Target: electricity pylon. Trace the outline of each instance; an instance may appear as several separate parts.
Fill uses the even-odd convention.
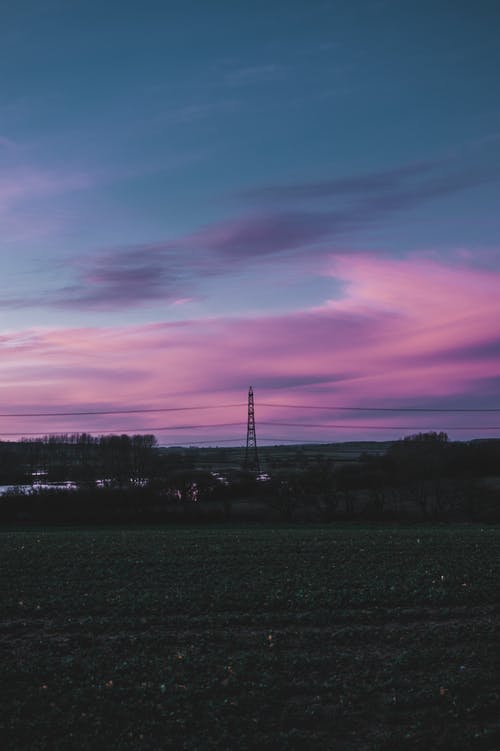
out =
[[[247,432],[246,449],[245,454],[244,467],[246,470],[258,472],[260,471],[255,428],[255,414],[253,389],[251,385],[248,394],[248,409]]]

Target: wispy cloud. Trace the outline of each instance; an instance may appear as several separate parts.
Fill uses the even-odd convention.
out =
[[[161,300],[170,304],[182,298],[199,296],[204,278],[231,274],[264,262],[296,262],[303,257],[335,255],[350,240],[357,238],[366,230],[388,221],[394,216],[463,190],[471,189],[500,178],[500,170],[489,164],[474,164],[466,168],[452,159],[416,162],[391,169],[348,176],[325,181],[277,186],[265,186],[247,193],[248,198],[258,202],[252,213],[205,226],[194,232],[156,243],[106,249],[87,256],[73,267],[73,281],[55,292],[24,301],[24,305],[39,304],[71,309],[118,310],[125,307],[149,305]],[[72,190],[87,186],[90,177],[84,174],[57,175],[35,172],[20,173],[19,180],[0,178],[0,221],[2,205],[9,206],[27,196],[52,194],[65,189]]]
[[[392,169],[364,173],[330,180],[269,186],[263,186],[246,192],[245,196],[264,202],[284,203],[310,201],[321,199],[345,200],[348,204],[347,212],[353,217],[357,215],[368,216],[372,219],[384,218],[396,210],[410,209],[438,198],[500,180],[500,166],[489,163],[463,165],[450,158],[440,160],[415,162]]]
[[[74,281],[70,284],[27,297],[7,296],[0,298],[0,308],[7,309],[30,307],[44,307],[68,310],[116,311],[131,307],[149,304],[162,300],[166,303],[175,304],[189,297],[188,291],[182,289],[180,278],[181,274],[169,274],[165,257],[165,248],[150,246],[141,246],[132,251],[110,250],[102,254],[72,264]]]
[[[500,354],[496,313],[500,274],[412,258],[395,260],[363,255],[337,258],[330,272],[345,281],[346,295],[319,308],[287,315],[192,320],[177,324],[160,323],[125,327],[43,330],[33,330],[5,335],[0,342],[2,357],[1,389],[8,393],[12,412],[33,404],[83,406],[169,406],[173,400],[188,405],[241,401],[249,382],[254,385],[259,400],[273,399],[293,404],[308,403],[315,405],[314,422],[357,422],[355,417],[320,410],[326,404],[390,406],[447,405],[470,406],[482,392],[481,383],[488,381],[489,402],[500,399]],[[146,419],[139,415],[113,419],[73,418],[51,422],[51,429],[88,429],[175,425],[186,423],[185,415],[151,415]],[[299,420],[299,415],[286,409],[269,411],[259,406],[259,420]],[[440,428],[442,417],[425,415],[411,418],[413,425]],[[224,421],[215,409],[208,422],[244,421],[241,410],[224,412]],[[3,420],[2,430],[31,429],[34,421]],[[401,418],[371,415],[368,422],[382,425],[401,424]],[[310,413],[302,420],[312,422]]]
[[[211,252],[216,257],[224,258],[227,264],[232,260],[237,264],[242,258],[253,259],[299,249],[323,239],[332,234],[336,225],[342,223],[342,218],[317,212],[291,211],[253,215],[208,226],[184,239],[183,244],[189,247]]]
[[[252,198],[281,201],[312,199],[350,195],[360,195],[364,197],[380,190],[389,191],[401,190],[406,181],[434,173],[437,168],[443,165],[443,160],[435,161],[429,161],[414,162],[391,169],[360,173],[355,175],[320,181],[277,185],[266,185],[246,191],[243,195]]]
[[[127,252],[107,252],[96,259],[78,262],[77,283],[61,289],[52,300],[52,304],[58,307],[89,308],[107,310],[119,308],[160,299],[171,300],[177,296],[174,289],[177,280],[169,274],[162,249],[149,246],[144,246]]]

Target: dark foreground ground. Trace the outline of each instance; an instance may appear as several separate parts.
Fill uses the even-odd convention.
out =
[[[499,527],[461,527],[431,528],[197,528],[50,530],[26,529],[0,532],[1,617],[0,632],[1,663],[0,730],[3,751],[85,749],[142,750],[179,749],[296,749],[313,750],[500,749]]]

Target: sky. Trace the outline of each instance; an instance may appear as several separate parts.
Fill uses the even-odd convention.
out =
[[[454,439],[500,436],[500,99],[498,95],[500,9],[496,0],[420,0],[254,0],[250,2],[178,0],[0,0],[0,440],[56,432],[154,432],[161,444],[245,442],[247,391],[254,386],[257,443],[288,441],[389,440],[420,431],[444,430]]]

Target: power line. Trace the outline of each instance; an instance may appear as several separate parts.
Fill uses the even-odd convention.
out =
[[[118,434],[156,433],[162,431],[194,430],[236,427],[244,428],[244,423],[219,423],[217,424],[209,424],[170,426],[157,426],[109,429],[90,429],[74,431],[70,434]],[[431,430],[430,426],[372,425],[320,424],[315,424],[259,421],[261,426],[312,428],[316,429],[345,430],[371,430],[414,431]],[[65,434],[69,431],[60,430],[56,431],[44,431],[28,432],[24,431],[10,432],[0,432],[0,436],[59,436]],[[477,431],[500,431],[500,426],[439,426],[439,431],[460,431],[464,430]]]
[[[7,418],[38,417],[75,416],[89,416],[129,414],[158,413],[215,409],[222,409],[246,406],[246,403],[236,403],[232,404],[212,405],[185,406],[181,407],[155,408],[138,408],[118,410],[73,411],[55,412],[19,413],[0,413],[0,417]]]
[[[500,408],[446,408],[424,407],[386,407],[331,405],[293,404],[269,402],[258,402],[256,406],[261,407],[296,409],[312,409],[330,411],[343,411],[395,413],[403,412],[415,413],[500,413]],[[95,410],[15,413],[0,413],[0,418],[47,417],[94,416],[107,415],[161,413],[234,408],[247,406],[245,402],[214,405],[205,405],[153,408],[133,408],[114,410]]]
[[[405,407],[373,407],[321,405],[305,405],[264,402],[259,402],[257,406],[262,407],[301,409],[313,409],[339,411],[361,411],[384,412],[400,412],[423,413],[496,413],[500,412],[500,408],[447,408]]]
[[[86,433],[103,434],[110,433],[114,434],[143,433],[150,433],[162,431],[183,430],[208,429],[234,427],[243,427],[244,423],[221,423],[217,424],[209,424],[170,426],[121,428],[109,429],[88,429],[73,431],[69,432],[69,434],[82,434]],[[18,435],[27,436],[56,436],[68,434],[69,431],[59,430],[57,431],[44,431],[28,432],[24,431],[10,432],[4,432],[0,431],[0,435],[7,436],[14,436]]]
[[[432,429],[427,426],[411,426],[389,425],[363,425],[327,424],[323,424],[276,422],[267,422],[259,421],[259,425],[292,427],[324,429],[336,429],[391,430],[415,430]],[[439,426],[439,431],[454,430],[500,430],[500,426]]]

